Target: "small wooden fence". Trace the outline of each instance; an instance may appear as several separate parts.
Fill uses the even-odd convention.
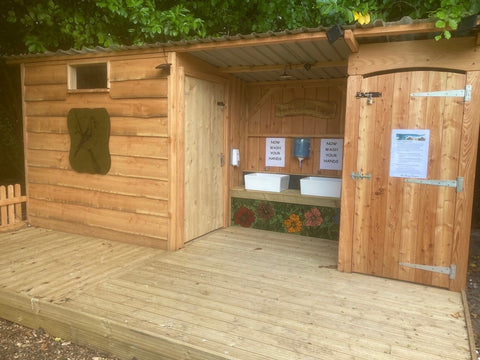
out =
[[[23,203],[26,203],[27,197],[21,195],[21,187],[18,183],[14,185],[0,186],[0,232],[10,231],[21,227],[25,224],[24,219]]]

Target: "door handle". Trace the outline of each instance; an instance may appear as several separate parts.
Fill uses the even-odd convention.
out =
[[[351,179],[353,180],[360,179],[360,180],[365,178],[367,179],[371,179],[371,174],[363,175],[359,170],[356,175],[355,172],[352,172],[351,175]]]

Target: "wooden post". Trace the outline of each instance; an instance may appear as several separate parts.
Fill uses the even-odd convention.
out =
[[[356,172],[358,132],[359,107],[355,97],[356,93],[360,91],[363,77],[358,76],[349,76],[347,83],[346,104],[344,146],[342,185],[341,208],[339,244],[338,265],[338,271],[351,272],[352,266],[352,251],[354,210],[355,206],[354,202],[355,196],[355,182],[350,177],[351,172]]]
[[[29,142],[28,138],[27,123],[26,109],[25,96],[25,64],[22,63],[20,66],[21,85],[22,97],[22,121],[23,129],[24,163],[24,170],[25,188],[25,192],[26,196],[29,196],[29,171],[28,166],[29,156],[27,151]],[[26,202],[26,216],[25,221],[29,223],[29,202]]]
[[[178,66],[176,53],[169,53],[169,63],[171,63],[171,74],[169,78],[168,94],[169,110],[168,116],[169,120],[168,128],[169,142],[169,222],[168,241],[167,250],[176,250],[182,247],[184,242],[184,166],[184,125],[183,120],[184,98],[184,72],[183,67]]]
[[[462,191],[457,193],[455,209],[454,234],[451,263],[456,265],[456,278],[450,281],[449,289],[455,291],[462,291],[465,287],[466,277],[468,266],[468,261],[470,234],[470,228],[472,213],[478,143],[480,118],[478,111],[480,107],[480,71],[467,72],[467,85],[472,85],[472,96],[470,101],[465,102],[464,109],[464,114],[460,150],[460,156],[458,177],[464,177],[464,186]]]

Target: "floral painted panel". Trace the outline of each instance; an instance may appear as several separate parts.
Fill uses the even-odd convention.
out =
[[[266,230],[296,234],[334,240],[338,240],[339,234],[339,229],[340,209],[336,208],[294,204],[268,201],[238,198],[232,198],[232,225],[247,227]]]

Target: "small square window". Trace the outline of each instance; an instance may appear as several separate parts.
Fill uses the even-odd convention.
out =
[[[108,68],[107,63],[97,63],[93,64],[89,64],[69,65],[69,89],[77,90],[86,89],[108,89]]]

